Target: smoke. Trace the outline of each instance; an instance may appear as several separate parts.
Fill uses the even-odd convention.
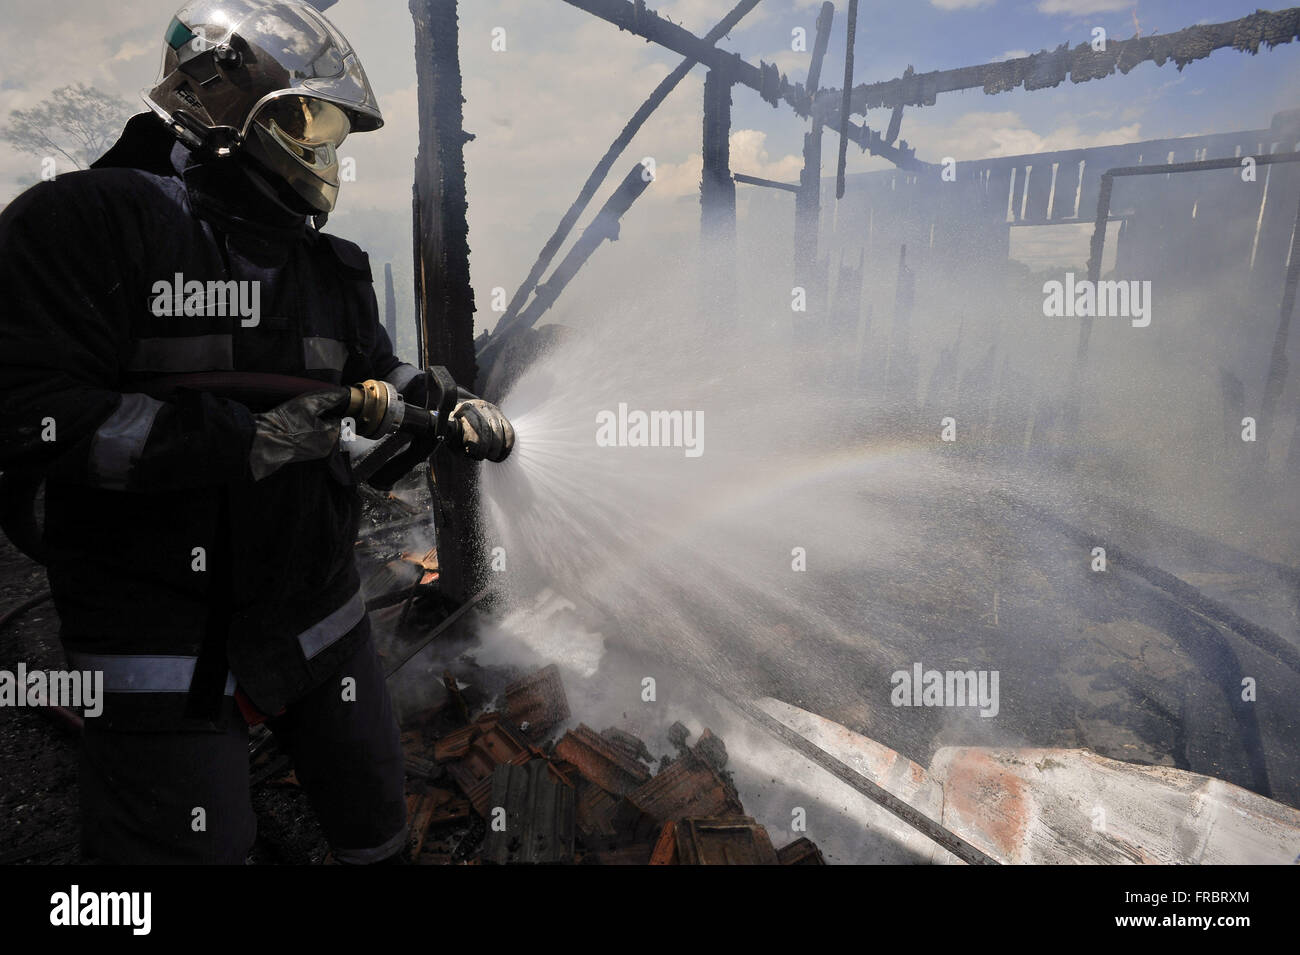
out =
[[[942,260],[925,241],[910,244],[900,271],[900,246],[853,222],[847,201],[822,236],[821,259],[801,280],[790,263],[789,217],[769,218],[755,201],[740,224],[739,271],[720,249],[618,243],[563,300],[579,331],[553,341],[500,402],[519,436],[510,460],[483,470],[484,547],[499,554],[507,621],[494,637],[496,652],[559,662],[606,689],[601,697],[622,713],[643,712],[642,672],[610,661],[610,647],[629,648],[710,692],[780,698],[843,723],[925,764],[936,747],[950,744],[1084,746],[1125,759],[1138,752],[1261,788],[1257,754],[1294,714],[1280,699],[1244,718],[1233,695],[1255,652],[1223,633],[1208,638],[1146,583],[1118,572],[1097,572],[1088,549],[1016,503],[1033,503],[1108,545],[1155,555],[1174,573],[1252,574],[1270,624],[1295,641],[1294,588],[1286,574],[1300,556],[1294,488],[1283,466],[1294,418],[1278,421],[1268,468],[1227,431],[1220,367],[1259,378],[1276,317],[1226,337],[1216,309],[1236,293],[1239,312],[1268,316],[1273,294],[1244,290],[1236,267],[1207,265],[1196,283],[1173,283],[1170,252],[1118,277],[1155,281],[1153,323],[1142,330],[1123,319],[1095,319],[1087,364],[1077,366],[1080,322],[1043,315],[1043,283],[1066,269],[1035,271],[977,248]],[[1153,723],[1140,693],[1115,690],[1112,672],[1135,664],[1106,642],[1113,628],[1169,638],[1195,665],[1136,676],[1229,722],[1238,738],[1231,754],[1211,755],[1170,719]],[[912,707],[891,700],[891,675],[917,665],[942,672],[999,671],[1001,700],[994,719],[949,701]],[[539,630],[529,614],[539,599],[567,601],[568,623]],[[1300,799],[1289,758],[1272,780],[1287,799]],[[1230,586],[1211,594],[1251,613]],[[1249,503],[1242,502],[1242,474],[1255,475]]]

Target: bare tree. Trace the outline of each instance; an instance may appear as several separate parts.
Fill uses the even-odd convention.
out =
[[[11,110],[8,123],[0,132],[0,137],[17,149],[39,157],[61,154],[78,169],[86,168],[111,145],[132,113],[130,105],[120,98],[79,83],[55,90],[50,97],[30,109]]]

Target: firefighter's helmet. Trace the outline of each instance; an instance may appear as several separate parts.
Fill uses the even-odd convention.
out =
[[[193,0],[178,11],[166,30],[160,80],[141,95],[186,146],[222,157],[245,153],[314,213],[326,213],[333,209],[339,187],[338,148],[349,133],[377,130],[383,123],[379,107],[358,57],[342,34],[317,10],[305,2],[266,2],[262,0]]]

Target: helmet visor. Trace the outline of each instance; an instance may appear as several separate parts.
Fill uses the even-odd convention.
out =
[[[311,149],[327,145],[337,147],[341,145],[351,130],[351,124],[345,111],[335,104],[316,98],[296,95],[278,97],[266,102],[254,117],[254,121],[271,131],[273,125],[301,146]]]

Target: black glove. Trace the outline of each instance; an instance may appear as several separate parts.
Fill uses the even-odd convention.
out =
[[[267,412],[254,416],[255,432],[249,456],[250,470],[254,480],[261,480],[287,464],[322,459],[329,456],[339,442],[341,423],[337,415],[347,408],[349,390],[337,388],[306,393],[290,400]]]
[[[466,454],[475,460],[504,461],[513,447],[515,438],[514,429],[498,407],[480,397],[460,401],[453,410],[451,420],[459,425],[463,446]]]

